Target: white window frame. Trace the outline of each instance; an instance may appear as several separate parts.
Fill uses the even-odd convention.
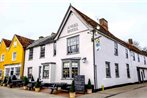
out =
[[[15,61],[17,56],[17,54],[18,53],[14,52],[12,54],[12,61]],[[14,59],[14,55],[15,53],[15,57]]]

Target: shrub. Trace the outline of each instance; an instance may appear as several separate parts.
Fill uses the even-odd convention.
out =
[[[29,82],[28,78],[25,76],[23,78],[23,85],[26,86]]]
[[[70,88],[70,92],[75,92],[74,80],[73,80]]]
[[[88,81],[87,89],[92,89],[92,87],[90,79]]]
[[[7,83],[7,77],[4,77],[3,83]]]
[[[7,85],[8,83],[9,85],[12,81],[11,77],[8,77]]]
[[[39,78],[38,78],[35,84],[35,88],[40,88],[41,86],[41,82],[39,80]]]

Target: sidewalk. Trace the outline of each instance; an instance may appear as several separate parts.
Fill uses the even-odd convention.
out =
[[[116,88],[108,89],[104,91],[100,91],[95,93],[85,95],[77,97],[78,98],[108,98],[108,97],[123,93],[127,92],[140,88],[147,87],[147,83],[142,83],[144,84],[137,84],[125,86]]]

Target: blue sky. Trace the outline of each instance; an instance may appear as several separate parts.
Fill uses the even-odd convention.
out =
[[[53,32],[57,32],[57,31],[70,3],[75,7],[96,21],[101,18],[105,18],[108,22],[109,27],[109,31],[121,39],[127,41],[129,37],[130,38],[134,40],[139,42],[142,47],[143,47],[147,46],[147,33],[146,29],[147,23],[147,1],[139,0],[0,0],[0,39],[3,38],[12,39],[13,35],[16,34],[28,37],[34,39],[38,39],[39,36],[47,36],[51,34]]]

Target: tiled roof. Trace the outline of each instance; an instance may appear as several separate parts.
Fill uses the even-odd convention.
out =
[[[25,48],[33,42],[34,40],[24,37],[20,36],[15,34],[15,35],[23,47]]]
[[[98,23],[86,15],[81,12],[75,8],[76,7],[70,6],[74,9],[75,9],[76,12],[90,25],[94,28],[96,29],[98,25],[100,28],[99,30],[98,28],[99,31],[113,39],[117,41],[127,47],[131,50],[141,54],[146,55],[146,54],[133,45],[130,44],[120,39],[115,36],[110,32],[104,28]]]
[[[51,34],[53,35],[42,38],[39,39],[34,41],[32,44],[31,44],[26,48],[31,48],[44,45],[47,44],[54,42],[54,37],[55,39],[56,34]]]
[[[3,39],[4,43],[5,43],[6,47],[9,47],[11,43],[11,40],[5,39]]]

